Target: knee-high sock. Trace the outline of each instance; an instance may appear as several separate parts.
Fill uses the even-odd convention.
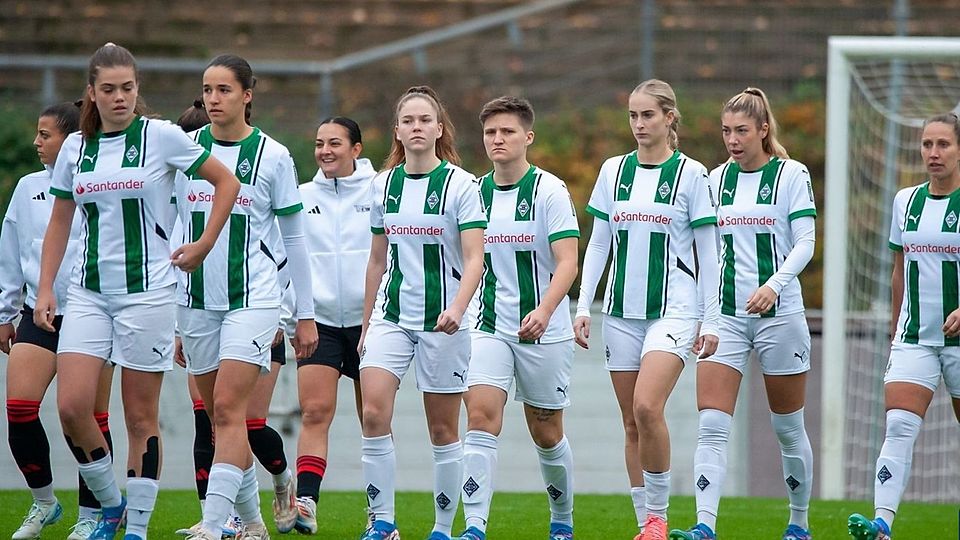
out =
[[[206,500],[210,472],[213,464],[214,448],[212,425],[209,416],[206,411],[202,400],[193,401],[195,432],[193,447],[193,455],[196,487],[199,500]]]
[[[202,525],[205,530],[219,536],[222,531],[222,527],[229,515],[233,511],[244,475],[241,469],[233,465],[225,463],[214,463],[210,469],[208,488],[206,494],[206,501],[203,508],[203,520]]]
[[[772,424],[780,444],[784,477],[791,509],[790,523],[808,529],[808,520],[807,516],[812,489],[813,473],[813,458],[812,449],[804,425],[804,412],[802,408],[790,414],[782,414],[771,413]]]
[[[574,486],[573,477],[573,452],[565,435],[554,447],[550,448],[537,447],[542,475],[548,496],[548,500],[551,512],[551,522],[564,524],[573,527],[573,519]]]
[[[368,504],[376,519],[395,524],[395,491],[396,457],[392,434],[376,437],[362,437],[362,468]]]
[[[732,416],[725,412],[714,409],[705,409],[699,413],[698,445],[694,456],[694,472],[697,513],[697,521],[705,524],[715,531],[719,504],[727,468],[727,450]]]
[[[8,440],[12,455],[28,486],[33,493],[34,499],[45,502],[53,500],[51,463],[49,442],[39,417],[40,401],[7,399],[6,403],[8,424]]]
[[[494,477],[496,468],[498,440],[496,436],[486,432],[477,430],[467,431],[464,441],[464,457],[462,493],[465,520],[467,527],[474,527],[485,532],[494,490]]]
[[[460,491],[463,469],[464,450],[460,440],[453,443],[441,446],[433,445],[434,471],[434,487],[435,519],[434,530],[450,536],[454,518],[459,505]]]
[[[878,517],[884,518],[888,525],[892,524],[902,496],[910,476],[914,446],[922,424],[922,418],[911,412],[899,409],[893,409],[886,412],[886,426],[885,439],[876,463],[875,492],[875,505]]]
[[[255,464],[251,464],[251,466],[243,471],[242,481],[237,494],[235,508],[237,514],[245,524],[255,524],[262,523],[262,516],[260,510],[259,490]]]
[[[257,459],[274,478],[275,487],[281,487],[285,485],[291,476],[284,451],[282,438],[278,432],[266,424],[266,418],[260,419],[248,419],[246,423],[249,443],[253,452]]]
[[[297,497],[308,497],[317,502],[321,485],[327,465],[326,459],[317,456],[309,455],[305,455],[297,457]]]
[[[645,486],[640,486],[638,487],[631,487],[630,492],[637,520],[638,528],[643,528],[647,519],[646,498]]]
[[[149,521],[155,506],[159,485],[157,480],[148,478],[129,478],[127,482],[127,520],[126,535],[135,535],[143,539],[147,539],[147,532]]]
[[[646,502],[648,515],[655,515],[660,517],[666,519],[669,503],[669,499],[671,483],[671,472],[668,470],[664,472],[655,472],[643,471],[646,494]]]

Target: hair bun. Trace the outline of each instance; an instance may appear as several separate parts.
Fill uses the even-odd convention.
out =
[[[202,101],[199,99],[195,100],[194,99],[193,106],[195,108],[200,109],[204,109],[204,105]]]
[[[74,103],[72,104],[78,108],[82,108],[83,102],[82,98],[77,100],[73,102]]]

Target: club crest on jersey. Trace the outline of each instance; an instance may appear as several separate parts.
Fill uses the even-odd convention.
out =
[[[772,190],[769,185],[764,185],[762,189],[760,190],[759,194],[762,200],[766,201],[770,196],[772,194]]]
[[[661,198],[667,198],[671,191],[671,188],[668,182],[664,181],[657,190]]]
[[[530,209],[530,206],[525,198],[517,206],[517,210],[520,214],[520,215],[525,217],[527,213]]]
[[[238,165],[237,170],[241,175],[241,176],[246,177],[249,173],[251,171],[252,167],[248,159],[245,159]]]
[[[131,145],[125,154],[126,159],[130,162],[134,162],[139,155],[139,152],[135,146]]]
[[[955,211],[951,210],[951,211],[945,218],[945,224],[951,229],[957,224],[958,218]]]
[[[436,206],[439,202],[439,197],[435,191],[431,193],[432,194],[428,197],[427,202],[428,204],[431,209],[435,208]]]

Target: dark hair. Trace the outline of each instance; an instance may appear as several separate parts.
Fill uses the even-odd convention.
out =
[[[512,96],[502,96],[491,101],[484,105],[479,115],[481,124],[485,123],[487,119],[497,114],[512,114],[516,115],[525,129],[529,130],[533,127],[535,116],[532,106],[528,100]]]
[[[400,108],[408,101],[415,98],[423,99],[429,103],[437,115],[437,122],[443,125],[441,136],[437,139],[435,149],[437,157],[456,165],[460,165],[461,159],[454,144],[455,136],[455,129],[448,113],[441,103],[435,90],[428,86],[422,85],[410,87],[398,100],[395,106],[394,125],[398,124]],[[382,169],[390,169],[405,161],[405,153],[403,145],[394,137],[392,137],[391,148]]]
[[[753,87],[747,87],[740,93],[729,99],[722,109],[721,114],[728,113],[742,113],[755,121],[757,129],[760,130],[765,122],[768,126],[767,134],[762,141],[762,148],[764,153],[786,159],[790,157],[778,138],[778,125],[767,97],[761,89]]]
[[[947,113],[941,114],[928,118],[923,125],[924,128],[932,123],[943,123],[952,127],[957,142],[960,143],[960,116],[955,112]]]
[[[139,74],[134,56],[124,47],[109,42],[96,50],[90,59],[88,67],[88,85],[94,88],[100,68],[123,67],[133,68],[135,80],[139,85]],[[102,126],[102,121],[95,102],[91,99],[87,91],[84,95],[80,115],[80,128],[86,138],[93,137]],[[138,93],[133,113],[138,115],[147,113],[147,107]]]
[[[249,63],[243,58],[239,56],[230,54],[224,54],[216,57],[208,64],[206,69],[213,67],[224,67],[232,72],[244,91],[254,89],[256,85],[257,80]],[[252,101],[246,104],[244,117],[246,122],[250,122],[252,106]]]
[[[77,103],[68,102],[47,106],[38,117],[54,117],[57,128],[61,134],[65,136],[79,130],[79,126],[80,112]]]
[[[362,144],[362,140],[361,131],[358,124],[350,118],[341,116],[335,116],[331,117],[327,117],[318,124],[318,127],[330,123],[339,125],[343,127],[347,130],[351,146],[359,143]]]
[[[210,123],[209,117],[205,109],[201,100],[195,100],[192,106],[186,109],[175,122],[186,132],[192,132]]]

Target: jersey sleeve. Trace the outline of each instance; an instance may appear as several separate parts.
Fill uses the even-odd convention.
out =
[[[384,223],[384,214],[385,210],[384,203],[384,195],[389,172],[384,172],[377,175],[370,184],[368,199],[371,207],[370,212],[370,225],[372,233],[381,235],[385,234]]]
[[[210,152],[195,142],[179,127],[168,122],[154,120],[157,124],[157,135],[162,143],[156,146],[164,151],[164,161],[169,167],[182,171],[188,176],[193,175],[210,156]]]
[[[571,197],[565,184],[559,181],[548,190],[546,200],[547,220],[546,220],[548,239],[551,243],[557,240],[565,238],[579,238],[580,234],[575,208]]]
[[[797,167],[793,172],[788,183],[789,207],[789,220],[792,221],[798,218],[807,216],[816,217],[817,214],[815,204],[811,177],[807,168],[802,164],[796,163]]]
[[[696,164],[699,168],[694,176],[694,180],[688,183],[690,186],[690,197],[688,203],[688,215],[691,228],[696,228],[701,226],[717,224],[716,206],[711,189],[710,180],[706,170],[702,165]]]
[[[23,274],[19,242],[19,233],[17,221],[17,207],[21,204],[23,179],[17,185],[9,203],[0,234],[0,251],[3,255],[0,259],[0,324],[10,323],[15,320],[23,300],[23,288],[26,280]]]
[[[486,215],[483,208],[482,199],[479,184],[476,179],[471,177],[462,181],[458,193],[457,221],[459,230],[462,231],[469,229],[476,228],[486,229],[487,225]]]
[[[586,207],[586,212],[601,220],[609,222],[612,210],[611,193],[611,178],[615,175],[618,161],[616,158],[610,158],[601,167],[590,198]],[[620,157],[620,163],[625,158]]]
[[[283,156],[279,159],[275,169],[275,173],[271,187],[271,195],[273,210],[277,216],[289,215],[304,210],[298,187],[298,177],[293,159],[288,152],[284,152]]]
[[[902,231],[903,233],[903,221],[905,214],[905,201],[907,197],[903,195],[909,191],[901,191],[896,196],[894,200],[890,229],[889,244],[890,249],[903,252]]]
[[[52,174],[51,181],[50,193],[58,198],[73,199],[73,180],[76,170],[76,164],[80,149],[81,143],[81,134],[75,133],[68,136],[61,148]]]

